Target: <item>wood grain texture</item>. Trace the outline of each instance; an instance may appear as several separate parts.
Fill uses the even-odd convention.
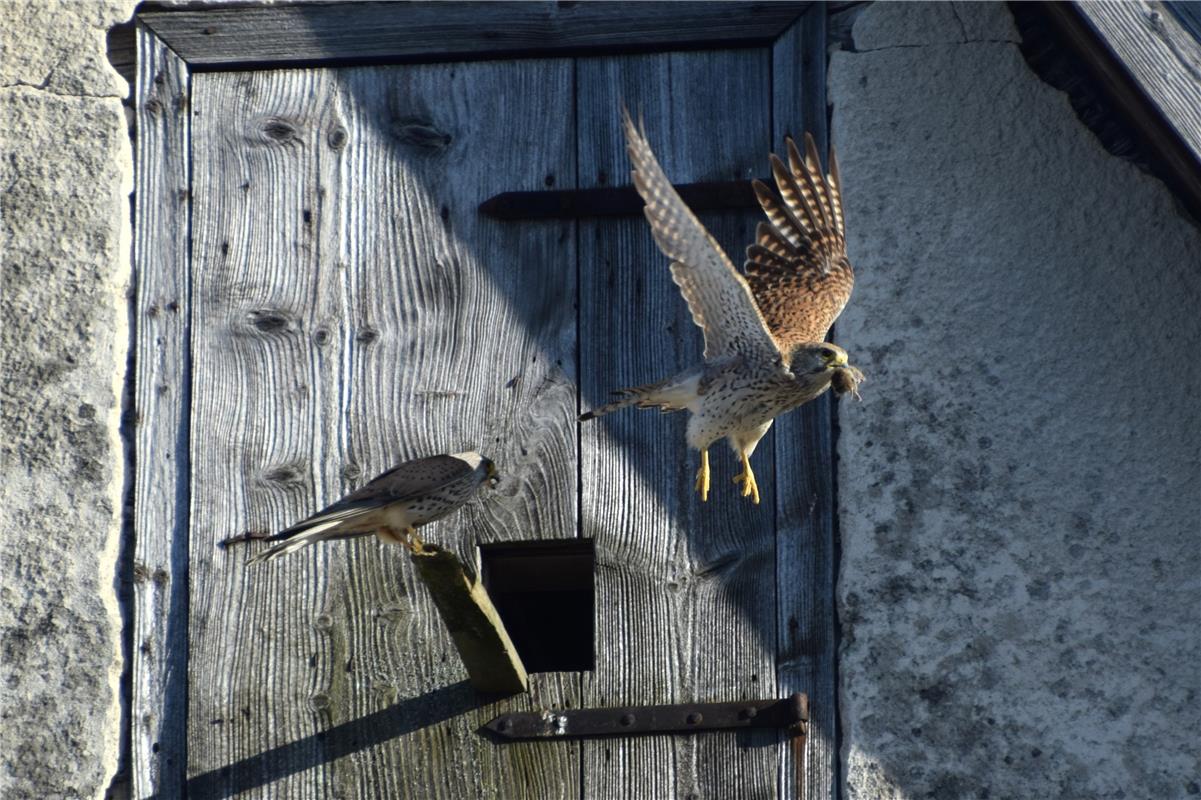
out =
[[[478,690],[508,695],[528,691],[528,673],[487,591],[479,580],[468,574],[462,563],[453,552],[427,544],[411,556],[416,573],[431,596],[454,643],[472,686]]]
[[[802,13],[810,3],[783,2],[639,3],[466,2],[446,3],[355,3],[305,3],[265,8],[217,8],[200,11],[148,12],[140,17],[195,69],[250,64],[302,65],[365,60],[450,61],[468,58],[541,55],[574,55],[582,52],[643,51],[690,47],[726,47],[767,45]]]
[[[774,497],[771,444],[765,441],[753,458],[765,502],[758,507],[739,497],[731,480],[737,464],[725,445],[713,447],[713,491],[703,507],[691,488],[698,458],[685,444],[685,416],[626,410],[581,427],[582,528],[597,541],[597,667],[583,682],[586,707],[775,697]],[[769,52],[761,50],[578,60],[577,99],[581,185],[627,184],[630,167],[619,125],[620,103],[645,118],[649,140],[671,181],[746,179],[763,171],[769,138]],[[580,322],[581,394],[584,407],[600,404],[611,390],[664,377],[699,360],[703,343],[644,220],[580,221]],[[726,733],[584,742],[584,796],[590,798],[775,797],[778,754],[771,731],[740,735]],[[734,254],[752,238],[755,214],[701,217],[713,235]]]
[[[836,572],[833,525],[835,508],[831,397],[830,392],[777,421],[775,428],[777,483],[777,678],[781,695],[800,691],[809,695],[810,723],[805,752],[803,794],[794,795],[797,771],[790,748],[782,748],[786,758],[779,775],[781,797],[802,797],[806,800],[831,800],[839,795],[834,579]],[[809,130],[823,155],[827,151],[826,66],[826,10],[816,6],[782,36],[773,48],[772,99],[773,126],[772,139],[776,152],[783,152],[785,136],[799,137]]]
[[[135,97],[138,126],[134,257],[136,353],[135,401],[136,425],[134,570],[130,742],[131,783],[135,798],[182,796],[185,772],[187,685],[188,499],[188,344],[190,308],[189,266],[189,76],[187,65],[140,25],[136,33],[138,53]]]
[[[571,223],[554,222],[514,229],[477,217],[476,204],[491,193],[575,180],[570,62],[552,61],[212,74],[197,78],[195,133],[196,252],[194,366],[189,794],[212,797],[261,788],[275,797],[575,797],[578,793],[578,746],[496,748],[474,730],[497,713],[579,703],[575,675],[532,675],[530,694],[497,703],[470,690],[448,635],[404,552],[369,540],[321,545],[250,571],[243,566],[244,553],[214,547],[222,537],[245,530],[278,530],[407,457],[475,448],[495,459],[505,479],[425,535],[474,561],[474,541],[574,535],[576,519],[574,249]]]
[[[1083,2],[1074,4],[1076,11],[1087,20],[1122,62],[1147,96],[1187,143],[1196,158],[1201,159],[1201,45],[1184,28],[1176,17],[1163,3],[1144,0],[1125,2]]]

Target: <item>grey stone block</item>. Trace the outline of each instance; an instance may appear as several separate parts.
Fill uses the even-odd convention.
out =
[[[843,641],[840,670],[847,796],[853,798],[1168,798],[1198,791],[1201,672],[1201,361],[1195,354],[1201,335],[1201,236],[1160,182],[1106,153],[1060,93],[1041,83],[1021,58],[1008,12],[999,4],[874,4],[861,13],[853,31],[857,51],[833,54],[829,91],[844,180],[850,251],[859,282],[836,336],[868,375],[861,404],[842,403],[839,484],[842,555],[839,596]]]
[[[121,101],[127,88],[105,61],[105,29],[132,14],[133,2],[7,2],[3,11],[4,58],[0,61],[0,258],[0,356],[4,378],[0,404],[0,714],[0,797],[102,797],[118,761],[120,630],[115,588],[123,462],[118,425],[128,335],[126,297],[129,269],[129,197],[133,167]]]

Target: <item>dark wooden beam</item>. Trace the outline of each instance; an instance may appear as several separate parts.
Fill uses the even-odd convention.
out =
[[[144,12],[138,17],[195,70],[393,62],[446,61],[470,59],[759,46],[770,43],[811,5],[804,2],[583,2],[579,3],[515,2],[396,3],[352,2],[290,5],[273,7]]]
[[[479,209],[483,215],[501,220],[564,219],[594,217],[636,216],[642,214],[644,202],[632,186],[622,186],[564,190],[524,191],[503,192],[489,198],[480,204]],[[676,190],[691,210],[697,213],[712,211],[760,209],[750,180],[746,181],[702,182],[675,185]],[[771,179],[763,179],[768,185],[772,185]]]

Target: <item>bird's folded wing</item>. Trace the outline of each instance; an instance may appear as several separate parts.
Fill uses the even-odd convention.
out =
[[[472,472],[472,468],[463,460],[447,455],[439,455],[407,462],[381,474],[365,485],[308,518],[268,538],[268,540],[281,540],[321,525],[328,530],[341,523],[354,521],[365,513],[391,503],[408,501],[422,497]]]
[[[803,159],[791,139],[787,141],[789,165],[772,155],[772,167],[780,198],[759,180],[754,182],[755,193],[770,222],[758,224],[755,243],[748,247],[744,271],[758,307],[780,349],[786,352],[795,344],[822,341],[849,298],[853,287],[853,271],[847,258],[839,173],[835,156],[830,150],[830,175],[823,175],[814,140],[806,133],[806,152]]]
[[[694,322],[702,329],[705,340],[705,358],[709,359],[737,353],[776,358],[777,351],[769,330],[757,307],[749,286],[720,247],[682,200],[664,174],[642,132],[633,123],[627,111],[622,110],[628,152],[633,164],[632,175],[635,187],[645,202],[644,212],[659,248],[672,261],[671,273],[690,309]]]

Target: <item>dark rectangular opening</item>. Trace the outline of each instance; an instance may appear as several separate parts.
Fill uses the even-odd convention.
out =
[[[528,672],[584,671],[594,669],[593,631],[594,627],[594,548],[592,539],[568,539],[497,543],[480,545],[483,584]]]

